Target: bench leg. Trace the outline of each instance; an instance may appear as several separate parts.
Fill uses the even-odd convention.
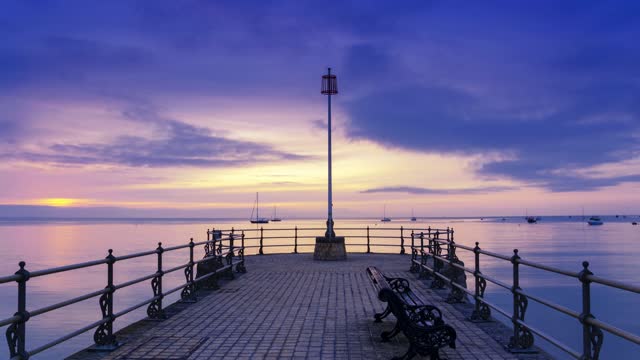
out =
[[[393,357],[392,360],[409,360],[413,358],[417,354],[414,350],[412,345],[410,345],[408,351],[403,355],[399,357]],[[430,358],[430,360],[434,359],[432,358]]]
[[[385,342],[389,341],[389,339],[390,339],[397,335],[400,331],[399,323],[396,323],[395,327],[390,331],[383,331],[381,334],[382,341]]]
[[[378,313],[374,315],[375,320],[374,321],[374,322],[379,323],[383,321],[381,320],[388,316],[391,312],[390,306],[388,304],[386,308],[382,313]]]

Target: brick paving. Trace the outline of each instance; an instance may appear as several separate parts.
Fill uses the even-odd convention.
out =
[[[382,255],[350,254],[347,261],[335,262],[314,261],[311,254],[246,256],[247,274],[238,274],[235,280],[224,283],[221,289],[185,307],[182,311],[141,331],[117,334],[126,343],[114,352],[100,355],[103,359],[362,359],[386,359],[403,354],[409,345],[402,333],[387,343],[380,342],[380,333],[393,327],[395,319],[391,316],[381,323],[373,323],[373,314],[384,310],[384,304],[378,300],[365,270],[367,266],[374,265],[389,275],[408,278],[415,293],[442,310],[445,321],[456,329],[458,335],[457,348],[440,350],[445,359],[518,359],[477,325],[466,320],[462,310],[445,303],[440,295],[428,289],[427,284],[408,271],[410,257],[398,255]],[[90,354],[78,353],[73,359],[95,358],[96,353]]]

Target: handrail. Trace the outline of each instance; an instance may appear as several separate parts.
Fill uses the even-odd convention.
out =
[[[581,272],[571,271],[523,259],[519,255],[517,248],[511,256],[481,249],[477,241],[474,248],[455,243],[453,237],[454,233],[452,229],[444,234],[425,236],[421,233],[417,238],[413,233],[411,251],[411,271],[433,275],[432,287],[444,287],[448,281],[451,291],[448,300],[456,301],[461,299],[464,293],[471,294],[475,302],[471,320],[488,320],[492,309],[511,320],[513,327],[513,334],[508,347],[515,352],[527,350],[533,346],[534,333],[575,358],[596,360],[602,347],[603,330],[636,344],[640,345],[640,336],[597,319],[591,314],[591,305],[590,284],[594,283],[634,293],[640,293],[640,286],[595,276],[589,269],[589,262],[583,262]],[[520,265],[527,266],[578,280],[582,288],[582,311],[573,310],[538,296],[531,295],[520,288]],[[558,312],[578,320],[582,326],[583,344],[582,353],[577,352],[548,334],[532,326],[524,320],[528,299],[532,300]],[[480,254],[509,262],[513,268],[513,276],[511,285],[497,279],[480,271]],[[511,312],[487,301],[485,295],[487,280],[512,293],[513,299],[513,308]],[[475,292],[454,282],[455,270],[448,278],[443,271],[444,264],[448,264],[451,268],[472,274],[475,282]],[[456,250],[464,250],[473,254],[475,269],[466,268],[458,259]],[[430,261],[433,265],[429,266]]]
[[[140,252],[118,256],[113,255],[112,250],[108,250],[108,256],[102,259],[33,271],[25,270],[26,262],[20,262],[18,271],[13,275],[0,277],[0,283],[16,282],[18,286],[18,311],[11,317],[0,320],[0,326],[9,325],[7,331],[10,359],[23,360],[90,330],[97,329],[94,338],[97,346],[107,350],[115,349],[118,345],[113,334],[113,322],[118,318],[132,311],[148,304],[147,315],[152,318],[163,318],[163,298],[172,293],[182,290],[181,298],[186,301],[194,299],[196,289],[194,285],[200,280],[219,274],[223,271],[233,271],[233,265],[240,272],[244,272],[244,238],[234,245],[236,238],[233,232],[228,234],[218,233],[212,237],[207,231],[207,241],[196,243],[191,238],[190,243],[163,248],[160,242],[155,250]],[[70,271],[107,264],[107,284],[104,288],[65,300],[30,311],[26,310],[27,283],[32,278]],[[92,323],[31,350],[26,350],[26,324],[31,318],[75,304],[98,296],[102,319]],[[117,285],[113,283],[114,264],[123,261],[156,254],[158,262],[156,272]],[[150,279],[154,296],[117,313],[113,313],[113,299],[115,291]],[[197,264],[214,258],[227,259],[227,264],[195,280],[192,268]],[[165,270],[162,266],[163,254],[169,252],[189,248],[189,261]],[[162,279],[164,275],[184,269],[185,282],[169,290],[162,290]],[[205,255],[202,260],[194,260],[194,248],[199,245],[204,245]],[[222,251],[223,246],[226,250]]]

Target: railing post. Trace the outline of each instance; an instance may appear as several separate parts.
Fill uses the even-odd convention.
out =
[[[151,283],[154,299],[149,305],[147,309],[147,314],[149,318],[154,319],[164,319],[165,317],[162,305],[163,294],[162,291],[162,280],[164,273],[162,269],[162,255],[164,251],[162,247],[162,243],[160,241],[156,250],[157,255],[157,270],[156,274],[152,280]]]
[[[419,269],[419,278],[428,278],[428,274],[429,275],[423,266],[427,264],[427,256],[425,252],[424,251],[424,232],[420,232],[420,252],[421,256],[420,261],[421,265]]]
[[[295,226],[294,233],[294,253],[297,254],[298,252],[298,228],[299,227]]]
[[[419,267],[417,263],[416,264],[417,258],[417,250],[415,247],[415,235],[413,229],[411,232],[411,265],[409,271],[414,273],[418,271]]]
[[[107,286],[104,288],[108,291],[101,295],[99,299],[99,304],[101,311],[103,320],[107,320],[106,322],[98,326],[94,334],[95,349],[102,351],[111,351],[116,349],[119,345],[113,333],[113,322],[115,319],[113,313],[113,300],[115,289],[113,278],[114,263],[116,262],[116,258],[112,254],[113,250],[109,249],[107,258]]]
[[[469,319],[474,322],[489,321],[491,313],[489,306],[480,300],[484,298],[484,294],[486,287],[486,280],[481,276],[480,265],[480,251],[479,242],[476,242],[473,250],[474,254],[474,259],[475,265],[474,269],[475,289],[474,297],[475,301],[474,310]]]
[[[263,249],[263,228],[261,225],[260,232],[259,255],[263,255],[264,254]]]
[[[194,256],[194,242],[192,237],[189,243],[189,261],[187,266],[184,270],[185,280],[186,278],[186,283],[181,293],[181,300],[184,302],[197,302],[196,296],[193,276]]]
[[[595,360],[599,359],[599,355],[603,340],[603,333],[599,328],[588,323],[588,319],[595,318],[591,313],[590,281],[587,277],[594,274],[588,269],[590,263],[585,260],[582,264],[584,269],[579,274],[579,279],[582,284],[582,312],[579,317],[579,320],[583,328],[583,352],[581,360]]]
[[[401,254],[405,254],[404,244],[403,227],[402,225],[400,228],[400,237],[401,243],[400,248],[401,246],[400,253]]]
[[[370,252],[370,229],[368,225],[367,227],[367,254],[371,253]]]
[[[513,331],[513,335],[510,339],[508,347],[511,352],[528,352],[533,345],[534,341],[533,334],[525,327],[518,322],[523,322],[525,319],[526,310],[528,305],[528,298],[520,293],[519,280],[519,260],[518,249],[514,249],[511,259],[513,266],[513,284],[511,289],[513,297],[513,312],[512,317]]]
[[[444,282],[442,278],[437,274],[440,274],[444,264],[442,260],[435,257],[441,257],[442,253],[442,250],[440,242],[440,233],[437,229],[433,235],[433,239],[429,238],[430,247],[434,249],[432,254],[433,260],[433,280],[430,286],[432,288],[436,288],[440,289],[444,287]]]
[[[231,254],[232,259],[234,256],[234,228],[232,227],[231,233],[229,237],[229,254]]]
[[[9,348],[10,358],[17,357],[20,359],[28,359],[29,355],[26,351],[26,322],[30,319],[30,314],[26,310],[26,283],[30,277],[30,273],[25,268],[26,263],[22,260],[19,264],[20,269],[15,274],[21,277],[17,280],[18,288],[18,302],[17,311],[13,316],[20,316],[19,320],[9,325],[6,331],[6,337]]]

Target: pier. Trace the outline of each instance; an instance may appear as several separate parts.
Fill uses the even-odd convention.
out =
[[[607,336],[614,336],[639,345],[640,337],[595,318],[590,309],[590,284],[595,283],[639,294],[639,287],[593,276],[585,261],[581,271],[568,271],[524,260],[515,249],[511,254],[499,254],[455,243],[453,229],[357,228],[335,228],[345,234],[348,256],[344,261],[313,261],[313,233],[323,229],[295,229],[251,229],[207,230],[207,240],[169,247],[158,246],[155,250],[118,256],[110,251],[105,259],[30,272],[22,262],[16,274],[0,278],[0,283],[16,282],[18,292],[18,311],[12,316],[0,319],[0,326],[7,325],[6,336],[12,360],[27,359],[82,333],[93,331],[94,345],[73,355],[69,359],[157,359],[292,358],[387,359],[404,354],[410,343],[402,333],[383,343],[380,334],[394,327],[395,319],[391,315],[379,323],[374,322],[374,314],[382,312],[387,304],[380,300],[365,271],[368,266],[375,266],[391,277],[406,278],[413,291],[426,302],[439,308],[445,322],[457,331],[456,348],[440,348],[440,355],[447,359],[551,359],[537,344],[542,338],[574,358],[598,359]],[[28,282],[31,278],[97,266],[106,267],[105,288],[38,309],[27,309]],[[95,300],[102,319],[34,349],[28,347],[27,328],[34,317],[78,302]],[[530,294],[521,285],[520,268],[526,266],[573,278],[582,296],[582,310],[570,309]],[[583,347],[576,350],[550,336],[546,330],[534,327],[525,318],[529,301],[534,301],[573,318],[582,325]],[[119,263],[143,257],[157,257],[157,269],[154,273],[118,284],[113,275]],[[150,296],[125,309],[114,309],[114,298],[122,288],[147,281],[151,285]],[[509,284],[481,271],[481,256],[507,262],[513,267],[512,280]],[[488,282],[513,293],[513,308],[504,308],[484,298]],[[123,315],[145,306],[148,318],[114,333],[113,324]],[[183,249],[189,254],[184,265],[163,267],[165,253]],[[174,272],[183,272],[185,283],[169,289],[163,288],[163,276]],[[163,300],[171,293],[179,293],[181,300],[173,305]],[[498,322],[494,316],[504,316],[509,322]]]

